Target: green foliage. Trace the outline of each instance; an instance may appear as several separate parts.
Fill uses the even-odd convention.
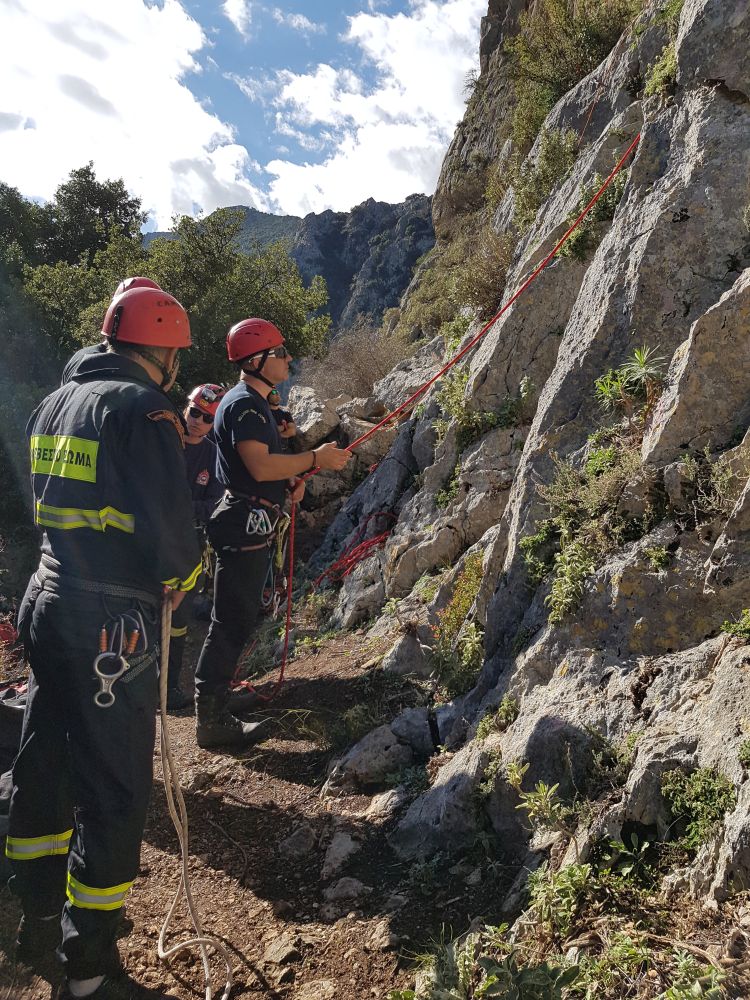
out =
[[[532,10],[521,15],[518,35],[505,44],[510,64],[510,73],[515,82],[516,104],[513,117],[512,134],[517,149],[523,156],[528,151],[554,103],[580,80],[598,66],[615,44],[630,20],[643,6],[642,0],[592,0],[585,4],[573,4],[565,0],[541,0]]]
[[[578,137],[573,130],[548,129],[542,133],[536,162],[524,161],[520,166],[514,165],[509,172],[509,179],[514,188],[515,199],[514,222],[522,233],[529,229],[533,223],[540,207],[556,187],[560,185],[570,173],[578,154]]]
[[[750,768],[750,739],[745,739],[739,747],[738,756],[738,760],[741,765],[746,768]]]
[[[478,593],[483,577],[483,558],[481,553],[473,553],[466,558],[462,570],[456,579],[451,598],[447,606],[438,613],[438,623],[435,628],[435,635],[438,642],[450,646],[455,642]]]
[[[610,940],[600,955],[594,956],[586,954],[580,959],[579,975],[568,996],[591,998],[599,996],[621,995],[619,989],[624,983],[628,983],[628,991],[641,977],[647,973],[651,965],[651,955],[645,940],[636,934],[617,932]]]
[[[671,42],[664,47],[659,58],[650,68],[646,78],[644,93],[645,97],[658,96],[664,97],[673,93],[675,88],[677,73],[677,61],[675,42]]]
[[[444,416],[435,421],[435,426],[438,442],[445,437],[451,420],[456,423],[456,446],[459,454],[489,430],[498,425],[499,419],[496,414],[486,411],[468,411],[465,396],[469,375],[468,369],[453,369],[444,378],[440,389],[435,393],[435,398]],[[455,472],[453,478],[456,483],[456,492],[450,497],[444,497],[446,507],[457,494],[457,480]]]
[[[497,234],[489,223],[478,221],[477,230],[458,240],[455,249],[456,258],[452,274],[453,286],[452,297],[459,307],[468,305],[476,309],[482,317],[487,318],[494,314],[502,298],[505,287],[507,274],[516,244],[508,234]]]
[[[554,565],[554,556],[559,544],[559,532],[554,520],[546,519],[539,524],[538,531],[532,535],[524,536],[520,541],[519,545],[526,568],[530,587],[536,587],[548,574]]]
[[[693,514],[696,524],[711,520],[717,517],[727,517],[731,512],[745,484],[750,468],[738,466],[721,455],[714,461],[711,456],[710,447],[707,445],[703,453],[697,456],[685,454],[681,457],[684,478],[693,484],[694,494],[692,501]]]
[[[638,536],[643,527],[626,521],[617,511],[619,500],[626,485],[639,467],[640,457],[635,448],[618,446],[615,455],[607,452],[606,461],[600,457],[594,464],[595,471],[585,469],[579,470],[555,457],[556,475],[550,484],[538,487],[538,493],[546,504],[551,516],[548,523],[543,523],[537,536],[531,536],[524,546],[524,557],[533,575],[532,583],[546,575],[552,558],[553,572],[552,590],[545,600],[551,609],[550,622],[559,622],[579,605],[586,577],[628,537]],[[559,551],[555,552],[552,542],[556,532],[559,539]]]
[[[563,939],[569,935],[584,895],[593,882],[590,864],[569,864],[554,872],[545,864],[530,874],[528,880],[529,900],[541,924],[553,935]]]
[[[562,1000],[564,993],[578,977],[579,970],[577,966],[568,965],[564,966],[550,964],[546,962],[536,965],[520,965],[515,951],[499,960],[480,957],[477,963],[486,976],[482,984],[475,992],[473,996],[504,998],[508,1000]]]
[[[460,483],[459,479],[461,467],[459,462],[457,463],[448,481],[444,487],[436,493],[434,498],[435,504],[438,508],[443,509],[447,508],[453,504],[458,496]]]
[[[671,557],[669,552],[665,546],[653,546],[644,549],[644,555],[648,561],[651,568],[657,572],[667,567],[670,561]]]
[[[629,836],[627,845],[623,840],[616,839],[608,841],[607,852],[603,855],[603,860],[609,869],[626,878],[642,881],[645,877],[649,882],[653,880],[650,874],[649,853],[651,846],[650,842],[646,840],[640,840],[634,831]]]
[[[410,767],[402,767],[399,771],[390,773],[385,776],[385,784],[391,787],[402,787],[410,795],[415,797],[425,791],[430,787],[429,773],[423,764]]]
[[[477,787],[478,795],[482,798],[488,798],[493,794],[497,780],[504,772],[502,754],[499,748],[494,748],[491,752],[487,763],[483,771],[482,780]]]
[[[720,630],[736,639],[741,639],[745,642],[750,642],[750,608],[745,608],[737,621],[729,622],[724,622]]]
[[[493,732],[503,733],[517,718],[519,713],[518,700],[505,693],[497,709],[486,714],[480,722],[477,728],[476,735],[477,739],[484,740]]]
[[[623,169],[619,172],[562,247],[559,252],[560,256],[571,257],[581,262],[585,262],[591,257],[601,241],[608,225],[612,220],[622,197],[627,180],[627,170]],[[604,181],[603,177],[596,173],[589,185],[582,187],[578,204],[566,221],[569,226],[574,222],[587,206]]]
[[[663,798],[671,813],[675,830],[679,836],[679,845],[689,852],[695,852],[712,834],[725,815],[736,804],[736,792],[731,781],[713,769],[703,768],[688,774],[679,769],[668,771],[662,776],[661,787]]]
[[[600,475],[609,470],[615,467],[619,459],[618,449],[614,444],[607,447],[595,448],[589,451],[588,457],[585,466],[585,472],[587,476],[592,477]]]
[[[584,540],[575,540],[568,543],[554,558],[555,574],[551,591],[544,601],[550,608],[549,623],[558,623],[579,605],[582,597],[585,579],[595,570],[596,564],[593,552]]]
[[[446,362],[455,355],[458,351],[462,341],[468,331],[471,321],[469,316],[461,314],[450,321],[442,325],[438,334],[443,337],[445,342],[444,359]]]
[[[700,997],[706,1000],[719,1000],[726,995],[720,984],[726,979],[725,974],[712,965],[700,963],[691,953],[676,948],[673,953],[673,960],[675,967],[671,985],[664,993],[660,994],[657,1000],[695,1000]]]

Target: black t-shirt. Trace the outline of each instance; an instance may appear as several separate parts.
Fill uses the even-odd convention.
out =
[[[269,405],[263,397],[244,382],[240,382],[227,392],[220,402],[214,425],[214,435],[217,447],[216,478],[225,488],[243,495],[263,498],[273,503],[283,505],[285,498],[287,479],[269,482],[258,482],[250,475],[237,450],[237,444],[244,441],[255,440],[265,444],[271,454],[282,454],[282,440],[278,434],[277,425]]]
[[[194,444],[186,440],[184,449],[188,484],[191,490],[194,518],[200,524],[206,524],[223,492],[223,487],[216,479],[216,446],[214,441],[205,435],[198,443]]]
[[[279,431],[283,430],[282,426],[285,422],[288,424],[293,422],[293,418],[291,412],[281,407],[275,409],[271,408],[272,414],[276,422]],[[280,435],[280,439],[282,452],[287,453],[290,451],[289,440]]]

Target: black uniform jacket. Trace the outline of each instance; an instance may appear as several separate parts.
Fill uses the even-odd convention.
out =
[[[114,353],[81,352],[66,369],[64,384],[44,399],[28,422],[35,522],[44,529],[41,551],[58,563],[61,574],[97,581],[129,585],[158,595],[164,585],[180,590],[191,590],[200,572],[200,553],[193,526],[191,495],[185,476],[182,418],[171,402],[136,362]]]

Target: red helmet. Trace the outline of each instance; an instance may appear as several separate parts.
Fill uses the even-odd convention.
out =
[[[161,288],[154,280],[140,276],[134,276],[122,280],[119,284],[114,294],[113,298],[132,288],[136,288],[143,287],[161,290]]]
[[[223,387],[215,384],[205,384],[195,387],[188,396],[188,401],[204,412],[213,416],[215,416],[217,410],[220,402],[226,391]]]
[[[106,313],[101,334],[113,341],[158,347],[190,347],[191,340],[188,316],[181,304],[169,294],[157,288],[135,287],[127,290],[113,299]]]
[[[241,321],[232,326],[228,333],[226,342],[228,359],[232,362],[239,362],[251,356],[284,344],[284,338],[278,328],[270,322],[259,318],[249,318]]]

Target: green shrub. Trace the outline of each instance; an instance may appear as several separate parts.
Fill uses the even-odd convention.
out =
[[[480,722],[477,728],[476,735],[477,739],[484,740],[493,732],[502,733],[515,721],[519,713],[518,701],[513,697],[507,694],[503,696],[500,706],[494,711],[487,713]]]
[[[612,468],[616,465],[619,457],[617,446],[611,445],[607,447],[594,448],[590,451],[585,466],[585,471],[587,476],[592,477],[600,475]]]
[[[487,318],[494,314],[501,300],[505,289],[507,273],[515,251],[515,243],[508,234],[497,234],[489,223],[483,222],[478,227],[478,231],[467,234],[457,245],[457,257],[453,269],[453,291],[452,296],[458,307],[467,305],[476,309],[482,317]]]
[[[668,771],[662,776],[661,787],[663,798],[671,813],[674,823],[674,829],[678,833],[680,846],[693,853],[711,836],[726,814],[736,804],[736,792],[730,780],[713,769],[703,768],[688,774],[679,769]]]
[[[663,546],[655,546],[644,549],[644,555],[648,561],[650,566],[655,572],[665,568],[669,564],[670,558],[670,552]]]
[[[655,349],[643,346],[635,349],[632,355],[620,368],[612,369],[596,380],[595,387],[596,397],[602,408],[608,411],[620,411],[631,420],[639,408],[641,417],[645,418],[655,405],[663,388],[665,359],[655,355]]]
[[[750,739],[746,739],[741,743],[738,753],[738,762],[745,768],[750,768]]]
[[[523,537],[520,541],[519,546],[527,571],[530,586],[535,587],[546,577],[553,567],[555,554],[559,547],[559,532],[553,519],[547,519],[540,523],[538,531],[534,534]]]
[[[459,462],[455,467],[452,474],[446,485],[434,495],[435,504],[438,508],[443,509],[447,508],[453,504],[458,496],[460,483],[459,478],[461,466]]]
[[[740,617],[737,621],[725,621],[720,628],[722,632],[736,638],[742,639],[745,643],[750,643],[750,609],[744,609]]]
[[[665,46],[659,58],[649,70],[646,80],[644,93],[645,97],[656,96],[666,96],[674,92],[677,74],[677,64],[676,49],[673,42]]]
[[[583,262],[591,257],[601,241],[608,225],[612,220],[623,193],[627,180],[627,170],[622,169],[612,181],[599,199],[560,249],[559,254]],[[576,207],[567,220],[568,227],[578,218],[605,180],[601,175],[595,174],[590,184],[582,188],[580,197]]]
[[[565,0],[540,0],[531,11],[521,14],[518,34],[506,44],[505,48],[515,86],[516,104],[513,116],[512,133],[517,150],[523,155],[528,151],[553,105],[580,80],[594,70],[611,50],[633,16],[644,7],[643,0],[591,0],[584,4],[575,4]]]
[[[515,197],[514,223],[523,232],[529,229],[536,217],[538,210],[554,189],[562,183],[569,174],[576,160],[578,151],[578,136],[571,130],[548,129],[541,136],[538,156],[535,163],[525,162],[511,171]]]
[[[465,623],[474,603],[482,581],[482,554],[475,553],[467,557],[465,564],[454,585],[453,593],[448,605],[438,613],[438,621],[433,627],[435,642],[433,652],[433,664],[436,675],[450,696],[463,693],[473,685],[483,660],[483,632],[474,622]]]
[[[469,316],[463,315],[459,315],[450,321],[442,325],[439,331],[440,336],[444,338],[445,343],[444,360],[447,361],[451,358],[458,352],[460,345],[468,330],[471,321]]]
[[[571,541],[555,557],[555,575],[550,593],[544,601],[550,608],[549,623],[558,623],[580,604],[585,580],[596,567],[593,551],[582,541]]]
[[[563,939],[569,935],[585,893],[591,887],[592,881],[591,865],[585,864],[568,864],[554,872],[545,864],[529,875],[528,884],[530,903],[536,911],[539,921],[553,934]]]

